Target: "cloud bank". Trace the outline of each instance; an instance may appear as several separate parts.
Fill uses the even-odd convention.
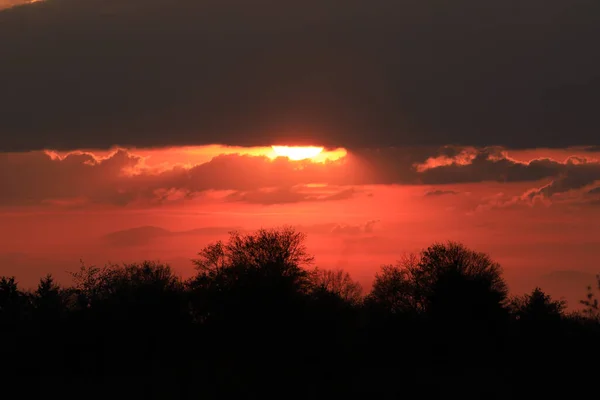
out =
[[[499,148],[462,148],[445,146],[440,148],[402,148],[352,152],[340,159],[315,162],[309,160],[293,161],[283,157],[271,158],[262,155],[240,154],[219,154],[218,150],[206,160],[191,164],[178,163],[178,150],[165,149],[158,157],[160,164],[155,164],[139,150],[118,149],[102,156],[89,152],[75,152],[60,156],[51,152],[0,153],[0,206],[49,205],[78,208],[93,205],[107,205],[121,207],[133,205],[158,205],[202,198],[211,198],[226,202],[239,202],[263,205],[305,202],[336,201],[370,195],[364,186],[373,185],[423,185],[436,187],[425,192],[425,196],[436,197],[457,193],[450,185],[490,182],[505,184],[530,183],[530,189],[520,197],[520,201],[531,201],[536,198],[552,199],[566,193],[575,193],[582,199],[594,200],[600,178],[600,162],[595,153],[569,156],[562,160],[545,157],[522,161],[512,158],[508,152]],[[170,152],[174,154],[174,159],[168,162]]]
[[[584,0],[490,0],[484,4],[476,0],[345,1],[342,7],[337,0],[274,1],[214,0],[50,0],[0,11],[0,133],[0,152],[52,148],[60,149],[194,145],[216,143],[246,146],[307,143],[346,148],[459,144],[476,146],[539,147],[564,147],[572,145],[599,145],[600,122],[595,114],[600,105],[600,52],[595,51],[600,33],[600,2]]]

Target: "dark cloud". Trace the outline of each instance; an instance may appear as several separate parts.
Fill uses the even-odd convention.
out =
[[[600,186],[598,187],[596,187],[588,191],[588,194],[600,194]]]
[[[479,149],[467,148],[454,157],[437,156],[428,158],[424,163],[416,165],[416,169],[421,172],[415,176],[420,183],[429,184],[460,183],[469,183],[490,181],[510,183],[515,182],[523,182],[554,178],[554,183],[546,190],[554,192],[580,188],[591,183],[598,178],[600,171],[600,164],[597,160],[578,157],[570,157],[563,161],[546,158],[539,158],[524,162],[519,161],[509,158],[502,149],[492,148]]]
[[[349,148],[448,144],[521,147],[584,145],[598,145],[600,123],[595,113],[600,105],[600,52],[594,51],[600,32],[600,2],[585,0],[490,0],[483,6],[480,0],[345,1],[342,7],[337,0],[274,1],[216,0],[52,0],[0,11],[0,133],[0,151],[48,148],[80,148],[218,143],[242,145],[271,144],[275,142],[318,143]]]
[[[520,195],[507,198],[503,196],[497,196],[478,206],[478,209],[483,210],[494,208],[501,208],[531,206],[537,205],[548,206],[558,202],[563,202],[592,205],[596,205],[598,201],[593,195],[600,192],[599,188],[589,188],[600,181],[600,162],[590,162],[575,157],[571,157],[563,163],[561,168],[557,171],[557,175],[548,183],[540,187],[531,188]]]
[[[600,163],[593,163],[589,164],[585,163],[584,164],[570,165],[564,172],[551,182],[543,187],[529,192],[527,196],[531,198],[541,195],[545,197],[550,197],[556,194],[564,193],[573,190],[581,189],[594,183],[595,181],[600,180]]]
[[[421,170],[420,181],[426,184],[479,182],[486,181],[513,182],[538,180],[556,175],[565,165],[561,162],[550,159],[535,159],[526,163],[513,160],[497,149],[471,149],[467,148],[455,157],[448,157],[442,156],[429,158],[425,163],[417,166],[417,170]]]
[[[89,154],[70,154],[63,159],[53,159],[47,154],[43,152],[17,153],[0,153],[0,184],[3,189],[0,195],[0,203],[21,205],[36,204],[46,201],[70,199],[75,200],[82,198],[88,199],[93,202],[123,205],[134,200],[133,191],[122,188],[123,178],[122,170],[137,165],[141,159],[121,149],[105,160],[100,160]],[[71,203],[77,205],[76,201]]]

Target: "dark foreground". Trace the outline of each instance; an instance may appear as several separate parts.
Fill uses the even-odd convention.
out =
[[[22,292],[14,280],[4,277],[0,282],[0,330],[3,390],[7,398],[19,397],[144,398],[171,399],[258,398],[401,398],[526,399],[598,397],[600,350],[600,326],[592,293],[584,313],[565,314],[565,305],[546,296],[541,289],[520,297],[510,298],[499,267],[487,256],[454,243],[434,245],[415,257],[403,260],[396,266],[383,266],[370,293],[362,297],[359,286],[344,272],[307,269],[312,260],[303,248],[303,236],[290,230],[262,231],[247,236],[233,235],[229,242],[209,246],[200,253],[197,277],[183,282],[166,266],[150,262],[134,265],[85,268],[74,274],[72,287],[58,287],[50,277],[44,278],[35,292]]]

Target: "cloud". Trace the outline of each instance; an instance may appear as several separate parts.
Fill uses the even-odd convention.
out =
[[[392,148],[355,151],[342,158],[323,162],[295,161],[280,157],[273,159],[262,155],[240,154],[219,154],[219,149],[213,149],[214,153],[195,164],[182,163],[179,158],[180,152],[173,149],[174,159],[169,159],[170,149],[164,149],[162,155],[155,149],[156,163],[141,150],[118,149],[104,154],[80,151],[61,155],[51,152],[0,153],[0,185],[4,189],[0,194],[0,205],[46,205],[71,209],[97,205],[125,206],[136,204],[155,205],[188,201],[203,196],[221,198],[220,192],[228,193],[225,200],[258,204],[282,204],[294,202],[346,200],[362,192],[360,186],[388,184],[427,185],[459,184],[485,182],[547,182],[544,186],[532,187],[526,197],[542,195],[548,198],[555,194],[588,186],[600,179],[600,162],[575,155],[561,161],[545,158],[537,158],[527,162],[511,159],[503,149],[445,147],[439,148]],[[450,194],[445,190],[426,192],[427,196]]]
[[[455,195],[459,194],[459,192],[451,190],[431,190],[433,191],[429,191],[424,194],[425,197],[434,197],[448,195]]]
[[[483,149],[467,149],[460,152],[459,156],[430,158],[424,163],[414,165],[420,173],[417,178],[421,183],[432,184],[490,182],[488,181],[511,183],[546,180],[551,179],[550,183],[538,189],[528,191],[527,195],[530,199],[541,194],[548,198],[555,194],[582,188],[600,179],[600,161],[578,156],[571,156],[562,161],[555,160],[550,158],[538,158],[525,162],[511,159],[503,149]]]
[[[600,55],[592,50],[599,35],[600,3],[581,0],[488,1],[483,8],[477,0],[457,0],[448,5],[432,0],[406,2],[349,0],[340,8],[337,0],[270,1],[120,0],[50,0],[0,11],[0,110],[0,150],[11,151],[50,148],[63,149],[222,143],[240,145],[315,143],[346,148],[456,144],[480,146],[497,145],[516,147],[598,145],[599,120],[595,116],[600,102]]]
[[[501,195],[479,206],[479,210],[494,208],[500,208],[541,205],[546,206],[561,202],[593,205],[599,202],[592,196],[600,192],[597,187],[589,188],[600,180],[600,163],[596,162],[590,163],[579,160],[575,162],[570,159],[567,160],[565,169],[559,175],[543,186],[529,189],[519,196],[514,196],[507,199]]]
[[[600,186],[592,188],[588,192],[588,194],[592,194],[592,195],[596,194],[600,194]]]
[[[81,205],[86,200],[92,202],[124,205],[134,200],[135,193],[121,186],[124,180],[124,170],[138,164],[139,158],[123,150],[119,150],[106,159],[100,159],[89,153],[76,153],[70,154],[63,159],[53,159],[50,155],[43,152],[19,153],[0,153],[0,168],[3,172],[0,176],[0,183],[4,190],[0,195],[0,204],[15,204],[19,205],[38,204],[43,202],[56,203],[62,203],[69,206]]]
[[[226,198],[227,201],[242,202],[254,204],[269,205],[305,202],[336,201],[349,199],[355,196],[356,192],[355,188],[347,188],[332,192],[330,187],[326,191],[320,190],[309,190],[312,188],[302,187],[304,188],[295,187],[289,188],[283,187],[281,188],[272,188],[241,192],[237,191],[228,195]]]
[[[31,2],[27,0],[0,0],[0,10],[7,8],[13,7],[19,5],[27,4]]]
[[[330,163],[294,162],[284,158],[272,160],[266,157],[231,154],[217,155],[207,162],[185,168],[176,164],[157,172],[152,168],[144,168],[143,158],[125,150],[121,149],[102,158],[90,153],[72,153],[60,158],[49,153],[40,152],[22,153],[0,153],[0,183],[4,189],[0,194],[0,204],[24,205],[45,203],[73,207],[84,206],[90,203],[124,205],[140,202],[160,203],[186,200],[206,191],[225,191],[229,190],[250,192],[269,187],[285,187],[302,184],[340,182],[348,180],[342,163]],[[330,193],[331,199],[349,197],[351,193],[347,191],[340,193]]]
[[[337,224],[331,229],[331,233],[335,235],[359,235],[367,233],[372,233],[376,224],[380,222],[379,220],[372,220],[362,224],[358,225],[346,224]]]
[[[416,165],[417,170],[421,172],[420,179],[423,183],[430,184],[479,182],[488,181],[510,182],[533,181],[553,176],[564,169],[564,163],[546,158],[535,159],[528,162],[521,162],[511,159],[502,150],[495,148],[489,148],[479,149],[469,148],[461,151],[459,155],[452,157],[442,156],[428,159],[425,163]]]
[[[501,194],[478,205],[477,209],[482,210],[493,208],[501,208],[542,205],[548,206],[559,201],[586,203],[590,204],[594,201],[585,197],[595,190],[588,187],[600,180],[600,160],[584,154],[590,149],[579,149],[576,154],[566,157],[563,161],[541,157],[526,161],[519,161],[510,157],[505,149],[496,148],[460,148],[449,153],[429,157],[424,162],[415,164],[416,170],[420,172],[418,181],[429,184],[491,182],[516,183],[522,182],[547,181],[541,186],[529,188],[519,196],[507,196]]]
[[[600,179],[600,163],[597,162],[591,163],[579,160],[575,161],[569,160],[567,163],[567,168],[559,176],[543,187],[529,191],[526,196],[530,198],[538,196],[543,196],[549,198],[555,195],[581,189],[593,184]],[[592,192],[595,189],[591,189],[588,193]]]

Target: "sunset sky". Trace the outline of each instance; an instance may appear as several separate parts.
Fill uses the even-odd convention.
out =
[[[600,2],[583,0],[457,1],[315,0],[293,1],[255,0],[50,0],[37,2],[0,0],[0,275],[14,275],[27,287],[48,271],[63,281],[83,260],[86,264],[157,259],[171,263],[185,277],[193,272],[190,260],[207,243],[226,237],[228,232],[289,224],[308,234],[308,246],[320,267],[346,269],[367,288],[381,264],[393,262],[436,241],[457,240],[474,249],[487,252],[503,265],[510,288],[517,294],[538,286],[576,306],[600,269],[600,54],[596,49],[600,30]],[[316,149],[287,153],[273,146],[315,146]]]

